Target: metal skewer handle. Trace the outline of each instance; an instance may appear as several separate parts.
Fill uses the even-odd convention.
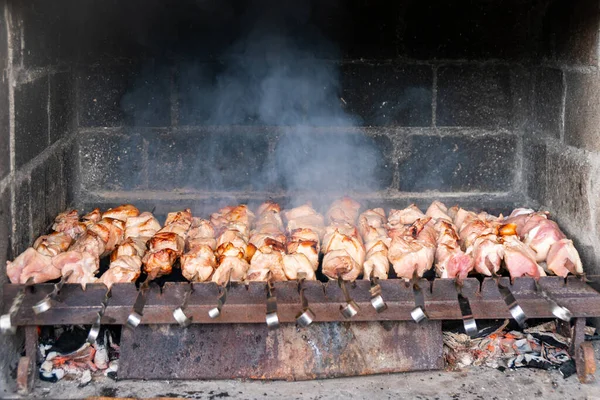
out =
[[[558,304],[555,300],[551,298],[550,294],[541,286],[538,280],[535,280],[536,289],[541,295],[546,300],[547,300],[551,307],[551,311],[554,316],[564,321],[568,322],[572,319],[572,314],[570,310],[565,307]]]
[[[463,296],[462,292],[462,288],[459,283],[455,283],[455,287],[456,287],[459,305],[463,321],[463,325],[466,333],[471,337],[474,337],[478,332],[478,328],[471,309],[469,301],[467,297]]]
[[[414,278],[412,286],[413,294],[415,302],[415,308],[412,309],[411,314],[412,319],[418,324],[424,320],[429,319],[425,311],[425,306],[424,295],[421,287],[419,286],[417,278]]]
[[[106,292],[103,300],[101,304],[101,308],[98,312],[95,320],[88,334],[87,339],[87,343],[94,344],[99,334],[101,325],[101,320],[106,310],[108,302],[112,295],[110,287]]]
[[[39,314],[43,313],[47,311],[51,308],[53,299],[54,301],[59,294],[63,286],[66,282],[73,272],[73,270],[69,270],[66,274],[62,276],[59,282],[54,285],[53,291],[46,296],[32,307],[35,314]]]
[[[190,283],[184,294],[182,305],[173,311],[173,315],[175,319],[179,324],[179,325],[183,327],[187,327],[192,323],[192,318],[187,316],[184,311],[187,306],[188,301],[190,296],[193,291],[193,285],[194,284]]]
[[[277,313],[277,302],[276,297],[274,293],[274,288],[272,283],[270,279],[267,282],[267,292],[266,315],[266,322],[269,329],[272,330],[278,329],[280,324],[279,319]]]
[[[11,305],[7,314],[0,316],[0,332],[3,334],[16,334],[16,326],[12,324],[12,317],[17,315],[20,308],[25,297],[26,291],[34,282],[34,278],[30,277],[25,284],[20,290],[13,300]]]
[[[338,283],[345,297],[346,305],[340,307],[340,311],[345,318],[349,319],[355,316],[359,312],[360,308],[356,302],[351,298],[348,290],[346,282],[340,276],[338,279]]]
[[[221,289],[219,296],[217,300],[217,306],[209,310],[208,314],[211,319],[217,318],[221,315],[221,311],[226,302],[227,298],[227,292],[230,284],[231,276],[232,271],[230,269],[227,276],[227,280],[225,284]]]
[[[136,328],[141,322],[143,315],[143,310],[145,306],[146,301],[147,291],[149,288],[149,283],[154,278],[149,275],[146,279],[142,284],[138,292],[132,311],[127,318],[126,327],[130,329]]]
[[[370,294],[371,296],[370,300],[372,305],[378,313],[385,311],[388,307],[383,298],[381,294],[382,290],[377,277],[372,277],[371,280]]]
[[[304,293],[304,289],[303,284],[305,280],[306,274],[304,273],[298,273],[298,289],[302,305],[302,312],[297,315],[296,318],[297,324],[302,327],[306,327],[310,325],[315,319],[315,315],[309,307],[308,301]]]

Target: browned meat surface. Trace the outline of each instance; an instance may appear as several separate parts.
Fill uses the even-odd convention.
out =
[[[24,284],[31,277],[34,283],[40,283],[59,278],[61,275],[61,271],[52,265],[52,258],[42,254],[31,247],[22,253],[13,261],[7,261],[6,268],[7,274],[11,283],[16,284]]]
[[[223,208],[216,213],[211,214],[211,222],[215,229],[217,236],[217,248],[215,253],[216,257],[217,267],[211,279],[221,285],[226,283],[229,276],[232,281],[241,281],[245,279],[248,270],[250,266],[249,262],[255,254],[256,247],[249,243],[249,236],[251,229],[251,225],[256,216],[250,211],[246,205],[237,205]]]
[[[63,232],[76,239],[85,232],[86,228],[86,224],[79,221],[79,216],[77,210],[71,210],[59,214],[55,219],[54,223],[52,226],[52,230],[56,232]]]
[[[191,282],[201,282],[208,281],[211,277],[216,267],[216,258],[214,254],[214,249],[216,248],[215,229],[210,221],[197,218],[193,218],[191,228],[188,232],[186,243],[186,252],[181,258],[182,275]]]
[[[353,281],[360,277],[363,272],[363,266],[365,259],[365,249],[360,235],[354,223],[361,205],[348,198],[344,198],[333,203],[327,215],[332,224],[326,227],[323,242],[322,251],[324,255],[322,269],[323,273],[330,279],[338,279],[339,276],[344,280],[349,281]]]
[[[105,249],[101,256],[101,258],[111,253],[120,242],[124,239],[125,223],[120,220],[109,218],[102,218],[99,222],[89,227],[88,232],[96,234],[105,244]]]
[[[149,212],[144,212],[138,215],[140,216],[133,217],[129,217],[126,222],[125,231],[125,238],[134,237],[143,237],[150,238],[157,232],[161,229],[161,226],[157,219]]]
[[[64,232],[54,232],[47,235],[40,236],[34,243],[33,248],[42,254],[51,257],[63,252],[67,250],[73,241],[71,236]]]
[[[424,273],[432,268],[434,260],[437,244],[437,235],[433,226],[432,218],[424,215],[413,203],[406,208],[401,210],[391,210],[389,215],[387,224],[388,236],[392,239],[388,251],[388,258],[394,269],[396,276],[409,280],[415,277],[422,277]]]
[[[257,211],[257,216],[255,222],[255,227],[251,232],[251,236],[249,241],[256,249],[256,250],[250,261],[250,267],[247,272],[246,281],[263,281],[269,279],[276,281],[288,280],[284,270],[283,257],[286,253],[286,236],[283,230],[283,222],[280,213],[280,206],[276,203],[268,201],[260,205]]]
[[[125,204],[108,210],[102,214],[102,218],[110,218],[119,220],[125,222],[129,219],[127,218],[137,217],[140,213],[138,209],[134,206],[130,204]]]
[[[174,264],[178,257],[182,255],[185,248],[185,241],[187,237],[187,233],[192,224],[192,215],[189,209],[181,211],[167,214],[165,226],[156,233],[152,237],[148,242],[148,250],[142,259],[144,266],[144,271],[153,279],[171,273]]]
[[[365,244],[366,257],[364,264],[364,279],[370,279],[372,276],[380,279],[387,279],[389,270],[388,249],[391,240],[388,236],[385,226],[387,222],[385,212],[381,207],[376,209],[368,210],[362,213],[359,218],[359,230]]]
[[[324,219],[322,215],[318,213],[308,204],[282,212],[286,221],[288,239],[287,242],[287,254],[283,256],[284,271],[288,279],[297,279],[299,273],[303,272],[307,280],[312,280],[316,279],[315,272],[319,265],[320,241],[320,237],[324,232]]]

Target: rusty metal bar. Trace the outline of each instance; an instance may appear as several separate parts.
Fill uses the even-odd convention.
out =
[[[89,284],[84,292],[79,285],[65,285],[52,308],[45,313],[36,315],[30,307],[52,291],[53,284],[34,285],[33,291],[27,291],[23,305],[13,319],[16,325],[93,324],[106,292],[105,285]],[[188,301],[185,313],[196,323],[204,324],[225,323],[264,323],[264,316],[266,312],[265,283],[253,282],[248,285],[233,284],[228,293],[228,300],[219,317],[212,320],[207,313],[216,303],[219,293],[218,286],[213,283],[196,283]],[[347,286],[350,294],[361,309],[352,321],[397,321],[410,320],[414,304],[412,289],[401,280],[385,280],[380,282],[382,295],[389,308],[379,314],[371,305],[370,281],[361,280]],[[542,285],[562,305],[569,308],[575,317],[600,317],[600,293],[576,277],[565,280],[558,277],[541,278]],[[464,281],[462,293],[469,298],[474,318],[479,319],[512,318],[494,279],[485,279],[481,285],[477,279],[469,278]],[[174,324],[172,310],[180,305],[189,282],[165,283],[162,289],[153,283],[150,287],[141,324]],[[344,294],[335,281],[327,282],[307,281],[303,284],[305,295],[315,316],[315,322],[331,322],[345,320],[339,312],[339,306],[345,304]],[[425,306],[429,320],[458,320],[462,319],[453,279],[436,279],[429,290],[429,282],[422,281]],[[528,318],[554,318],[549,303],[536,292],[535,283],[532,278],[518,278],[512,285],[508,278],[502,278],[500,283],[509,287]],[[102,320],[102,324],[124,324],[139,292],[133,284],[115,284],[112,289],[112,296]],[[278,305],[278,315],[281,322],[294,322],[303,305],[295,281],[274,283]],[[2,304],[9,305],[22,286],[5,284]]]

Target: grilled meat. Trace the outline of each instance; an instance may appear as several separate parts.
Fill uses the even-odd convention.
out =
[[[186,252],[181,258],[182,275],[191,282],[203,282],[210,279],[216,267],[216,258],[214,254],[214,249],[216,248],[215,229],[210,221],[197,218],[193,218],[191,228],[188,232],[186,243]]]
[[[437,235],[433,226],[431,217],[427,217],[413,204],[402,210],[391,210],[389,215],[387,224],[388,234],[392,239],[388,252],[388,258],[394,269],[396,276],[409,280],[415,277],[422,277],[424,273],[432,268],[436,250]]]
[[[157,219],[149,212],[144,212],[138,215],[140,216],[131,217],[127,218],[125,229],[125,238],[129,238],[132,237],[136,238],[141,237],[149,238],[153,236],[157,231],[161,229],[161,226]]]
[[[545,276],[544,270],[536,263],[535,257],[535,253],[515,235],[511,235],[503,238],[504,254],[504,259],[505,265],[512,279],[524,276],[538,278],[541,276]]]
[[[239,205],[234,207],[226,207],[211,215],[211,222],[215,228],[218,236],[217,241],[217,248],[215,252],[217,267],[212,277],[212,281],[222,285],[226,283],[229,279],[233,281],[240,281],[245,279],[248,270],[250,266],[249,263],[256,250],[255,246],[248,243],[248,236],[250,232],[251,224],[255,217],[246,205]]]
[[[54,223],[52,226],[52,230],[56,232],[63,232],[76,239],[85,232],[86,228],[86,224],[79,221],[79,215],[77,210],[70,210],[59,214],[55,219]]]
[[[360,235],[355,225],[353,225],[357,218],[360,205],[354,201],[348,198],[344,198],[333,203],[327,215],[328,220],[332,223],[326,227],[323,243],[322,251],[324,255],[323,262],[323,273],[331,279],[338,279],[340,276],[343,280],[350,281],[355,281],[363,272],[363,266],[365,259],[365,249]]]
[[[255,228],[251,232],[250,243],[256,247],[256,250],[250,261],[250,267],[247,272],[246,281],[263,281],[269,278],[275,281],[288,280],[284,271],[283,257],[286,253],[286,237],[283,231],[283,224],[280,213],[280,206],[276,203],[268,201],[259,206],[255,223]]]
[[[287,254],[283,256],[284,271],[288,279],[297,279],[300,272],[303,272],[307,280],[312,280],[316,279],[315,271],[317,270],[319,264],[320,238],[324,231],[324,217],[318,213],[308,204],[282,212],[286,221],[286,230],[288,235],[287,246]]]
[[[130,218],[139,216],[140,212],[136,207],[130,204],[126,204],[113,208],[111,208],[102,214],[102,218],[110,218],[119,220],[125,222]]]
[[[40,236],[34,243],[33,248],[42,254],[52,257],[67,250],[73,241],[71,236],[64,232],[54,232],[47,235]]]
[[[364,263],[364,278],[369,280],[372,276],[381,279],[387,279],[389,270],[388,250],[391,240],[387,235],[387,231],[385,227],[386,221],[385,211],[381,208],[369,210],[362,213],[359,218],[359,230],[365,244],[366,255],[366,259]]]
[[[52,265],[52,257],[43,254],[30,247],[23,252],[13,261],[7,261],[7,265],[6,269],[10,282],[14,284],[25,284],[30,277],[33,278],[34,283],[40,283],[59,278],[61,275],[61,271]]]

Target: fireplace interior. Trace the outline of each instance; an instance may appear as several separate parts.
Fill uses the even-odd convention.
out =
[[[600,17],[598,1],[539,0],[383,1],[258,1],[64,0],[23,2],[3,0],[0,10],[0,53],[3,73],[0,82],[0,266],[22,252],[40,235],[47,232],[56,214],[70,207],[88,211],[130,203],[163,219],[168,212],[189,207],[195,215],[206,217],[222,206],[235,203],[258,204],[268,198],[287,206],[309,199],[322,212],[336,198],[347,193],[366,207],[402,208],[413,202],[425,210],[432,200],[500,214],[522,206],[548,210],[579,251],[587,275],[600,274],[600,81],[598,74]],[[0,385],[7,394],[14,390],[14,373],[23,340],[23,334],[0,337]],[[0,283],[8,282],[3,272]]]

